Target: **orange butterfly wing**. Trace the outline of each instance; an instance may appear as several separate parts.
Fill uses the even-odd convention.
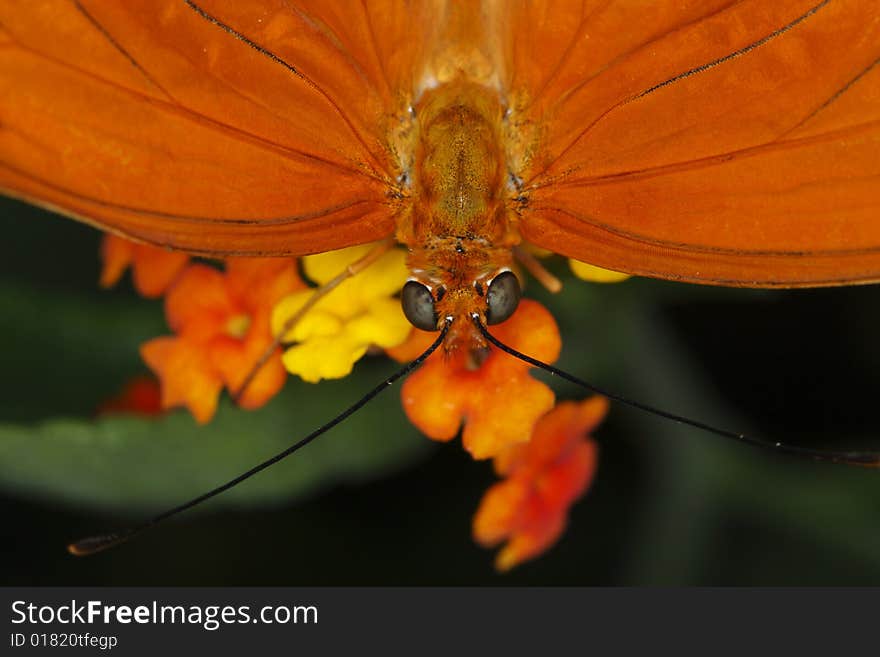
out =
[[[384,2],[368,11],[362,3],[299,2],[295,8],[282,0],[236,3],[214,0],[46,1],[0,3],[0,190],[133,238],[206,255],[280,255],[319,252],[383,238],[394,231],[389,185],[396,167],[383,137],[396,100],[393,90],[413,76],[406,66],[417,59],[403,47],[407,13]]]
[[[874,0],[788,0],[776,2],[687,0],[673,3],[596,2],[579,9],[564,1],[542,7],[527,4],[510,14],[507,82],[525,125],[541,137],[529,158],[523,176],[528,206],[522,210],[521,231],[535,245],[614,270],[671,279],[737,286],[812,286],[880,280],[880,17]]]
[[[869,0],[686,0],[652,3],[551,0],[544,3],[489,2],[479,12],[503,49],[497,61],[519,121],[537,137],[533,144],[524,139],[521,171],[528,200],[521,222],[522,235],[540,246],[608,268],[660,277],[730,285],[793,286],[866,281],[880,279],[880,24]],[[404,93],[416,89],[431,16],[445,11],[441,3],[220,2],[216,0],[169,0],[57,2],[0,3],[0,189],[132,237],[208,255],[304,254],[373,240],[393,233],[393,201],[388,194],[397,166],[387,138]]]

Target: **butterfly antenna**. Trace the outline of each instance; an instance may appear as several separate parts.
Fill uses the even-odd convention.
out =
[[[383,381],[334,418],[284,450],[225,483],[180,505],[161,513],[138,525],[121,531],[85,538],[68,545],[68,552],[76,556],[86,556],[97,553],[124,543],[161,522],[198,505],[230,489],[294,453],[345,420],[398,380],[404,377],[417,368],[441,345],[449,329],[450,321],[446,321],[436,340],[419,356]]]
[[[535,367],[542,369],[571,383],[612,400],[653,415],[694,427],[713,434],[753,446],[803,458],[826,462],[865,466],[880,466],[880,452],[875,450],[857,451],[843,451],[807,448],[778,442],[770,442],[713,426],[703,422],[679,415],[615,394],[541,361],[524,354],[505,344],[492,335],[478,317],[474,315],[473,319],[478,329],[491,344],[510,355]]]

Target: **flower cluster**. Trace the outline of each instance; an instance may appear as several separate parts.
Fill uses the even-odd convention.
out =
[[[553,407],[555,397],[552,388],[528,375],[530,366],[491,347],[479,367],[474,369],[466,352],[460,351],[448,356],[444,352],[436,353],[404,382],[402,389],[403,407],[410,421],[421,431],[434,440],[449,441],[461,431],[464,448],[476,459],[494,458],[510,445],[529,442],[532,427],[539,418]],[[562,347],[556,323],[548,311],[536,302],[525,299],[511,318],[493,328],[493,335],[515,349],[547,362],[555,361]],[[415,330],[411,343],[389,353],[399,360],[410,360],[435,339],[436,335]]]
[[[254,366],[274,344],[269,325],[272,308],[284,296],[304,286],[292,260],[229,258],[225,264],[225,272],[201,263],[190,264],[165,296],[165,317],[174,335],[155,338],[141,346],[141,356],[161,381],[163,407],[186,406],[200,423],[209,422],[216,410],[220,392],[224,387],[237,398],[238,403],[245,408],[259,408],[280,390],[286,377],[277,349],[265,362],[244,390],[240,389]]]
[[[411,361],[436,339],[436,334],[410,328],[395,297],[408,277],[404,251],[385,244],[369,245],[305,257],[298,263],[290,259],[230,258],[221,263],[193,262],[181,255],[107,236],[103,246],[102,286],[113,285],[131,265],[135,288],[146,297],[164,296],[165,314],[172,335],[154,338],[141,346],[141,356],[158,379],[159,388],[142,381],[106,408],[106,412],[144,412],[161,401],[161,409],[186,406],[200,424],[212,419],[224,388],[244,409],[262,406],[282,388],[288,372],[310,382],[347,376],[363,355],[383,351],[399,361]],[[500,571],[508,569],[547,550],[563,534],[569,507],[587,490],[596,466],[596,449],[588,434],[602,421],[608,405],[602,398],[556,404],[553,389],[530,375],[531,366],[491,346],[477,356],[465,350],[437,351],[405,381],[401,392],[404,411],[412,423],[432,440],[449,441],[461,434],[463,447],[476,459],[493,459],[496,473],[504,479],[487,491],[475,516],[473,529],[475,541],[490,548],[506,541],[495,562]],[[558,328],[550,312],[539,303],[525,299],[511,318],[491,328],[496,339],[543,362],[554,362],[562,349]],[[571,261],[573,272],[586,279],[612,282],[623,276]]]
[[[173,335],[157,337],[141,345],[141,356],[161,383],[161,404],[164,409],[185,405],[199,423],[208,423],[216,411],[220,393],[224,387],[237,397],[238,404],[246,408],[256,408],[264,404],[282,388],[286,374],[269,328],[272,309],[281,298],[306,287],[299,275],[294,261],[286,259],[230,258],[225,261],[223,270],[204,263],[187,263],[164,288],[165,316]],[[135,245],[135,252],[140,254],[133,262],[135,280],[159,280],[159,271],[167,271],[164,252],[154,247]],[[120,238],[109,237],[105,242],[104,280],[111,280],[107,270],[117,267],[117,260],[105,256],[118,250],[112,243]],[[240,395],[239,391],[260,359],[266,360]]]
[[[593,397],[581,402],[562,402],[534,423],[530,441],[511,446],[494,460],[495,471],[505,479],[491,487],[484,496],[473,521],[474,540],[488,548],[507,541],[496,557],[496,567],[503,571],[544,552],[556,542],[564,531],[569,507],[585,493],[593,478],[597,462],[597,447],[588,436],[601,422],[607,411],[607,399],[600,397]]]

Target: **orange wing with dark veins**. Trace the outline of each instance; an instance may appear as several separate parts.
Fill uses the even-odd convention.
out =
[[[528,205],[522,210],[521,229],[524,237],[539,246],[610,269],[663,278],[733,286],[811,286],[880,281],[880,14],[875,0],[683,0],[679,2],[611,2],[522,4],[507,15],[507,83],[520,120],[540,137],[521,174]]]
[[[26,3],[0,0],[0,190],[135,239],[206,255],[295,255],[324,251],[383,238],[394,231],[389,186],[397,166],[381,135],[400,101],[393,89],[411,85],[414,46],[401,45],[420,18],[402,11],[402,2],[375,3],[267,0],[240,3],[211,0],[33,0]]]

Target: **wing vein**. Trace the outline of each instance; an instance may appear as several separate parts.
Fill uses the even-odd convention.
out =
[[[568,44],[565,51],[557,62],[550,74],[545,79],[540,89],[530,98],[528,103],[523,109],[524,112],[537,103],[546,91],[552,81],[557,77],[559,73],[570,58],[578,41],[582,38],[591,18],[605,9],[610,5],[611,0],[605,0],[604,4],[600,7],[596,7],[590,12],[588,16],[582,18],[577,29]],[[584,8],[582,1],[581,13],[582,17]]]
[[[687,70],[618,102],[606,110],[587,126],[564,148],[551,159],[542,169],[531,177],[529,182],[534,180],[558,161],[598,124],[615,111],[631,103],[641,99],[663,88],[685,79],[705,72],[727,62],[749,53],[775,39],[803,22],[829,4],[832,0],[823,0],[797,18],[767,35],[743,47],[724,56]]]
[[[171,213],[132,206],[108,201],[79,192],[53,182],[0,160],[0,166],[30,181],[81,201],[146,217],[162,218],[183,223],[212,225],[218,224],[262,226],[284,226],[323,217],[362,204],[378,204],[376,199],[357,199],[304,214],[270,218],[244,217],[225,218]],[[3,193],[15,196],[14,190],[5,190]]]
[[[336,32],[325,22],[317,19],[305,11],[299,8],[290,5],[287,0],[283,0],[284,4],[290,12],[295,14],[315,33],[332,46],[347,62],[353,71],[370,87],[378,91],[357,60],[343,43]]]
[[[361,8],[363,12],[369,35],[371,48],[380,70],[385,86],[387,94],[391,97],[392,93],[391,82],[389,78],[385,63],[380,53],[371,14],[367,8],[365,0],[361,0]]]
[[[842,97],[848,91],[861,79],[880,64],[880,57],[878,57],[844,85],[828,98],[808,115],[777,138],[782,139],[787,135],[795,131]]]
[[[67,68],[93,80],[106,85],[146,103],[159,110],[173,114],[197,124],[219,131],[286,158],[297,161],[302,159],[318,162],[346,172],[361,175],[384,184],[385,180],[374,173],[345,165],[318,155],[297,149],[272,141],[246,130],[214,119],[182,105],[154,98],[64,61],[56,59],[46,54],[32,49],[16,41],[14,47],[59,66]]]
[[[110,45],[126,58],[148,83],[157,89],[172,103],[179,104],[175,98],[160,84],[153,78],[131,53],[122,46],[112,35],[106,27],[84,8],[79,0],[72,0],[75,7],[95,28],[107,41]]]
[[[272,52],[207,12],[200,7],[192,0],[183,1],[198,15],[263,56],[281,66],[303,82],[326,100],[340,117],[352,133],[355,138],[361,145],[367,155],[379,169],[387,175],[390,175],[386,168],[377,158],[349,117],[329,94],[313,80],[307,76],[294,66]]]
[[[648,46],[671,34],[678,32],[718,15],[741,3],[746,0],[733,0],[733,1],[709,13],[682,24],[676,25],[674,29],[651,36],[647,41],[638,44],[621,53],[608,62],[593,74],[578,82],[561,94],[552,109],[554,111],[569,98],[604,72],[612,68],[621,61],[632,55],[639,50]]]
[[[788,257],[828,257],[873,255],[880,253],[880,245],[850,249],[802,250],[755,250],[735,249],[680,243],[650,237],[622,229],[575,212],[569,209],[551,205],[544,206],[538,205],[529,209],[538,212],[547,210],[560,213],[616,236],[651,246],[691,253],[699,253],[717,255],[747,256]],[[880,182],[880,176],[872,176],[876,178]]]
[[[754,42],[722,57],[693,68],[655,85],[622,102],[617,107],[636,101],[658,90],[690,77],[707,71],[720,65],[749,53],[775,39],[789,31],[815,14],[829,4],[832,0],[823,0],[796,19]]]
[[[698,170],[726,163],[736,159],[756,157],[772,150],[783,149],[794,149],[806,145],[817,144],[842,138],[856,136],[863,132],[880,129],[880,119],[840,129],[801,138],[782,141],[774,141],[738,150],[726,152],[702,158],[666,164],[649,168],[583,178],[572,178],[570,174],[552,178],[530,187],[530,191],[553,186],[590,187],[610,183],[647,179],[664,175]]]

